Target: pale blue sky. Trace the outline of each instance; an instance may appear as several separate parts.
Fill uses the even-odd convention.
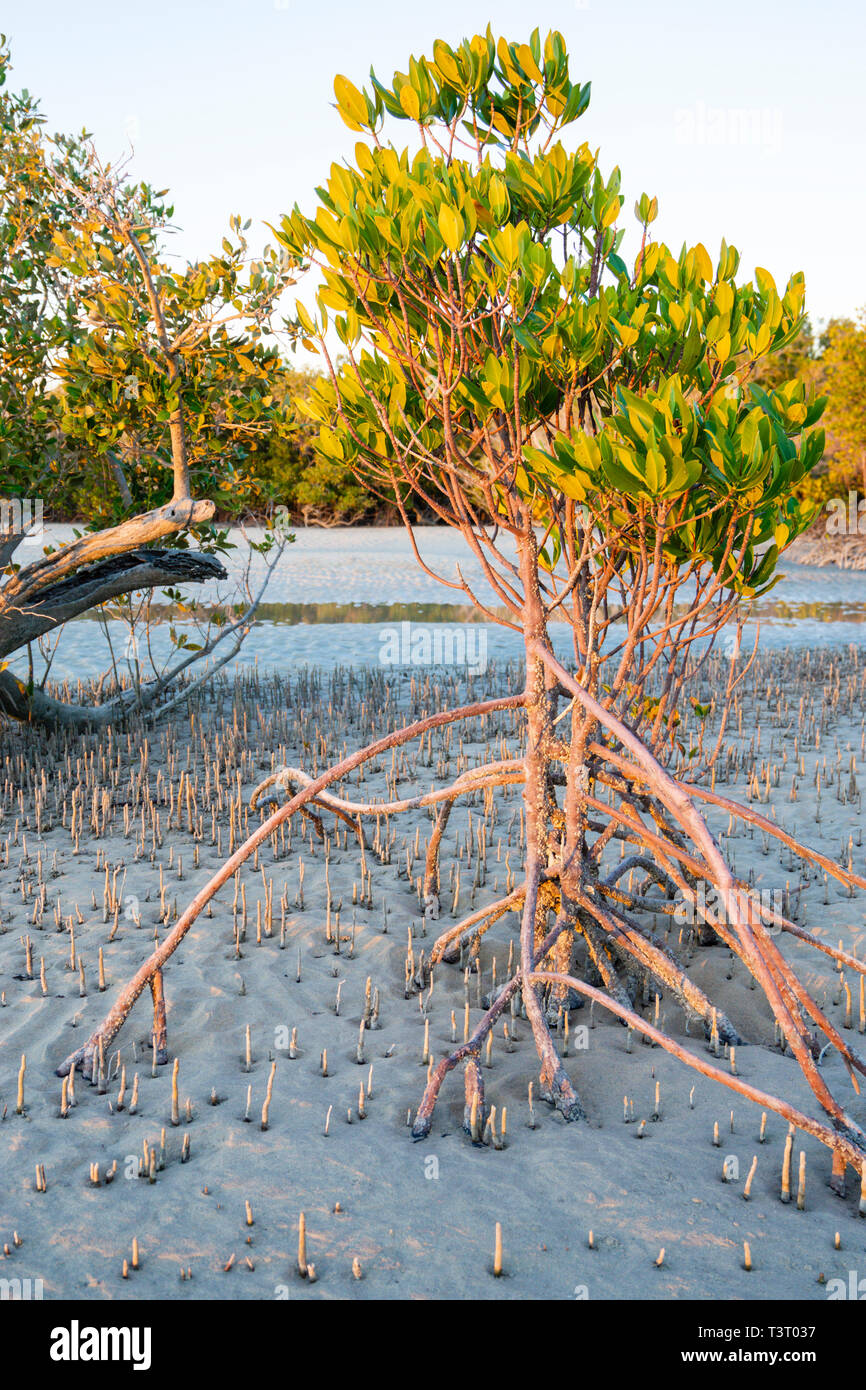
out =
[[[361,85],[372,63],[382,76],[405,67],[410,53],[430,52],[435,36],[453,43],[491,23],[497,33],[524,40],[533,26],[561,29],[571,54],[573,78],[593,83],[592,106],[573,131],[601,151],[602,168],[620,164],[628,209],[642,190],[659,196],[659,234],[677,249],[683,240],[703,240],[714,255],[722,235],[741,249],[746,272],[761,263],[783,281],[792,270],[805,270],[812,319],[848,313],[866,302],[866,194],[863,81],[866,11],[860,0],[731,0],[710,4],[703,0],[565,0],[527,5],[524,0],[442,0],[421,9],[404,0],[319,0],[150,0],[139,5],[123,0],[4,0],[1,26],[13,42],[13,85],[39,94],[52,129],[91,129],[104,157],[120,155],[134,134],[136,172],[174,194],[180,253],[192,256],[216,249],[230,213],[274,221],[297,200],[308,207],[332,160],[350,153],[355,139],[332,108],[334,72],[343,72]]]

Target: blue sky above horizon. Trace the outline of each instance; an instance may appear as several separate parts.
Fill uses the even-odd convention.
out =
[[[806,273],[808,309],[814,322],[852,313],[866,302],[866,264],[858,246],[866,220],[866,147],[862,79],[866,10],[854,0],[826,0],[820,8],[803,0],[730,0],[718,7],[683,0],[566,0],[527,6],[514,0],[444,0],[424,11],[396,0],[326,0],[317,7],[297,0],[150,0],[147,5],[80,0],[72,7],[57,0],[4,0],[1,26],[11,42],[14,68],[10,85],[37,93],[52,130],[90,130],[103,158],[117,158],[134,145],[134,174],[172,191],[179,228],[171,249],[186,258],[215,251],[234,211],[252,219],[251,244],[268,239],[264,221],[275,221],[297,201],[308,208],[332,161],[350,155],[355,139],[333,109],[333,75],[341,71],[361,86],[372,64],[383,77],[406,67],[409,54],[429,53],[436,36],[453,43],[490,25],[511,39],[525,39],[532,27],[561,29],[570,51],[573,80],[592,81],[592,103],[570,138],[599,149],[602,169],[620,164],[627,214],[643,190],[659,197],[658,235],[675,248],[701,239],[714,256],[723,235],[742,252],[741,275],[763,264],[783,283],[795,269]]]

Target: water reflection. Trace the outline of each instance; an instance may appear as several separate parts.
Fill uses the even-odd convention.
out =
[[[273,576],[253,630],[238,656],[238,663],[288,668],[305,663],[325,666],[375,664],[382,660],[384,630],[405,623],[455,632],[468,624],[483,641],[490,660],[509,660],[520,655],[521,635],[492,624],[472,604],[453,601],[461,596],[420,569],[402,528],[363,528],[329,531],[299,528],[296,543],[287,547]],[[761,648],[796,646],[833,646],[866,641],[866,582],[860,572],[808,567],[785,560],[783,577],[768,597],[749,606],[748,629],[761,622]],[[122,666],[129,632],[122,622],[98,619],[92,612],[70,623],[61,634],[51,671],[52,680],[73,680],[102,675],[111,662],[105,631]],[[487,587],[475,557],[467,555],[463,539],[444,528],[422,527],[415,534],[423,558],[444,580],[458,580],[458,566],[483,603],[490,595],[492,612],[506,616]],[[149,644],[158,665],[171,655],[171,630],[189,632],[183,612],[157,600]],[[201,616],[222,612],[230,616],[238,596],[235,578],[188,591]],[[565,658],[571,650],[571,630],[559,623],[550,629],[556,650]],[[226,559],[230,574],[236,578],[250,554],[237,533],[238,548]],[[72,539],[69,527],[46,527],[46,538],[55,543]],[[251,580],[256,589],[265,563],[253,553]],[[18,673],[27,672],[27,653],[17,653],[11,664]],[[35,650],[37,681],[40,677],[38,655]]]
[[[460,624],[488,622],[488,617],[474,606],[444,603],[383,603],[286,602],[259,604],[257,622],[281,625],[382,624],[403,622]],[[821,623],[866,623],[866,602],[788,601],[770,598],[747,605],[747,622],[776,623],[816,622]],[[151,610],[154,623],[177,622],[182,616],[175,606],[154,604]],[[223,605],[200,604],[197,609],[202,618],[227,611]],[[500,617],[509,618],[508,610],[491,605],[490,611]],[[99,622],[92,612],[71,621],[78,622]],[[688,611],[687,604],[678,604],[673,611],[676,617]]]

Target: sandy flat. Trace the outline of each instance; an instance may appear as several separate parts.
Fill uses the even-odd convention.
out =
[[[426,811],[392,821],[390,863],[368,848],[373,906],[351,900],[361,875],[358,843],[325,812],[333,920],[341,899],[340,952],[326,939],[325,846],[302,823],[244,873],[248,926],[238,954],[231,882],[196,923],[165,971],[170,1056],[179,1058],[180,1124],[171,1126],[171,1064],[151,1076],[149,998],[143,996],[110,1050],[106,1094],[77,1078],[74,1107],[61,1119],[58,1062],[82,1042],[168,926],[161,922],[160,868],[169,917],[207,880],[229,850],[229,799],[248,796],[276,761],[316,767],[434,698],[393,673],[389,704],[366,683],[324,673],[315,689],[295,677],[228,686],[149,736],[146,772],[142,773],[142,732],[56,742],[0,728],[0,1253],[0,1279],[42,1280],[45,1298],[297,1298],[826,1299],[828,1280],[866,1272],[866,1220],[859,1220],[853,1172],[844,1201],[829,1191],[829,1151],[797,1134],[793,1153],[807,1155],[806,1211],[778,1200],[786,1123],[770,1114],[764,1145],[757,1143],[761,1110],[636,1039],[598,1009],[574,1011],[567,1065],[589,1117],[570,1126],[537,1100],[531,1129],[527,1093],[538,1067],[527,1023],[509,1053],[498,1031],[486,1080],[487,1101],[507,1111],[506,1147],[476,1146],[463,1134],[463,1080],[457,1071],[445,1084],[429,1140],[412,1143],[406,1123],[423,1093],[425,1016],[434,1059],[450,1051],[452,1009],[462,1038],[465,981],[457,966],[437,966],[432,996],[404,991],[407,940],[429,955],[415,885],[406,876],[406,852],[431,831]],[[866,870],[860,795],[864,785],[862,668],[845,652],[813,661],[808,681],[801,657],[760,662],[725,745],[754,753],[756,772],[769,763],[776,818],[829,855]],[[724,948],[697,949],[688,968],[745,1037],[736,1059],[742,1078],[817,1113],[795,1062],[776,1048],[768,1006]],[[441,784],[504,740],[513,754],[519,741],[510,716],[452,737],[447,771],[440,736],[416,763],[416,744],[393,764],[390,755],[346,791],[380,797]],[[799,921],[822,939],[864,955],[864,901],[817,873],[805,889]],[[710,819],[739,875],[754,869],[758,888],[796,886],[799,872],[785,853],[714,815]],[[468,911],[476,860],[466,866],[467,832],[477,833],[481,802],[454,811],[444,865],[442,931]],[[474,905],[500,897],[520,859],[517,791],[500,800]],[[838,1025],[845,1021],[831,960],[784,936],[781,948]],[[514,918],[504,918],[481,942],[482,990],[503,975]],[[125,836],[122,809],[143,775],[160,816],[161,846],[135,811]],[[821,1070],[856,1122],[866,1126],[866,1099],[856,1096],[832,1050]],[[355,1056],[367,980],[379,991],[381,1028],[366,1033],[364,1065]],[[202,820],[198,868],[187,806],[168,817],[183,768]],[[661,1001],[665,1027],[701,1057],[708,1052],[673,1002]],[[315,1284],[296,1273],[298,1213],[304,1211]],[[165,1160],[153,1183],[138,1174],[144,1143],[158,1148],[165,1129]],[[257,905],[266,901],[262,870],[272,886],[273,934],[257,936]],[[69,825],[72,789],[85,786],[77,854]],[[447,864],[463,855],[458,915],[452,916]],[[503,1227],[505,1277],[491,1276],[495,1222]],[[21,1055],[26,1054],[25,1114],[14,1113]],[[267,1131],[259,1119],[273,1059],[276,1067]],[[120,911],[103,911],[106,860]],[[87,989],[70,966],[70,917]],[[737,780],[718,789],[745,799],[748,783],[742,765]],[[853,1029],[843,1036],[858,1045],[857,979],[852,977]],[[141,1268],[120,1277],[136,1237]],[[751,1202],[743,1201],[743,1181],[757,1154]],[[506,679],[492,669],[476,685],[485,692]],[[98,947],[103,946],[107,989],[98,991]],[[32,940],[33,978],[26,978],[24,937]],[[373,1090],[359,1119],[359,1087],[370,1082]],[[469,985],[472,1021],[480,1017],[475,980]],[[134,1115],[127,1106],[136,1072],[140,1095]],[[121,1066],[127,1068],[124,1107],[117,1107]],[[47,1192],[36,1191],[36,1164],[44,1164]],[[285,896],[285,949],[280,948],[280,898]],[[754,1269],[743,1270],[743,1241],[750,1241]],[[212,814],[220,831],[222,853],[211,841]],[[249,1025],[253,1061],[246,1071],[245,1036]],[[303,857],[304,906],[296,902]],[[848,799],[852,754],[857,794]],[[288,1057],[293,1028],[300,1055]],[[660,1119],[651,1119],[660,1082]],[[823,697],[838,683],[835,707]],[[191,1158],[179,1161],[185,1133]]]

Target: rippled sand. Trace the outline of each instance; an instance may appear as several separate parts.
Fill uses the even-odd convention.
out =
[[[778,1201],[785,1122],[771,1114],[762,1146],[757,1107],[692,1074],[663,1051],[633,1042],[613,1019],[575,1012],[567,1066],[589,1115],[571,1126],[538,1102],[532,1129],[526,1091],[538,1065],[525,1022],[511,1053],[498,1035],[486,1080],[487,1100],[508,1113],[505,1149],[473,1146],[462,1131],[462,1082],[456,1073],[445,1086],[429,1140],[412,1144],[405,1124],[423,1092],[425,1016],[434,1058],[450,1050],[452,1009],[462,1037],[465,983],[457,966],[437,967],[433,994],[404,990],[407,940],[429,956],[414,881],[430,822],[423,811],[395,821],[367,853],[372,902],[351,903],[361,876],[359,846],[326,815],[332,939],[329,943],[324,844],[300,822],[244,872],[246,938],[237,941],[234,884],[222,889],[165,969],[170,1057],[179,1059],[179,1125],[171,1126],[171,1065],[151,1077],[149,999],[142,997],[111,1050],[105,1094],[77,1079],[74,1109],[60,1119],[61,1084],[53,1069],[90,1032],[173,918],[226,856],[231,815],[255,825],[243,808],[274,759],[312,767],[442,697],[416,670],[414,692],[397,672],[377,685],[366,676],[266,677],[218,690],[149,738],[145,768],[142,731],[57,744],[0,728],[0,1115],[0,1278],[42,1279],[46,1298],[575,1298],[824,1299],[827,1280],[866,1270],[866,1221],[859,1220],[853,1174],[844,1202],[830,1192],[828,1151],[797,1135],[807,1155],[807,1210]],[[769,766],[777,820],[836,858],[849,851],[862,874],[863,669],[842,651],[833,670],[767,658],[755,667],[742,720],[727,740]],[[795,1062],[775,1049],[768,1007],[726,949],[698,949],[688,968],[748,1039],[737,1051],[738,1070],[749,1082],[815,1109]],[[801,919],[817,936],[862,956],[865,944],[863,901],[820,875],[808,882]],[[360,790],[383,797],[391,777],[402,795],[454,774],[459,753],[456,735],[448,751],[441,739],[416,763],[416,748],[372,767]],[[477,906],[500,896],[520,857],[517,794],[511,793],[490,827],[486,881],[473,892]],[[798,876],[787,855],[742,832],[726,837],[726,817],[713,822],[739,875],[754,869],[758,888],[794,886]],[[837,1024],[845,1022],[831,960],[784,936],[781,947]],[[483,814],[480,803],[456,810],[449,828],[450,857],[463,864],[458,916],[469,910],[475,864],[466,865],[467,841]],[[482,940],[482,989],[502,975],[515,920],[506,917]],[[463,758],[481,759],[487,743],[519,745],[510,717],[463,734]],[[831,1051],[822,1072],[862,1126],[866,1112]],[[366,1032],[364,1065],[355,1055],[368,980],[380,996],[379,1029]],[[304,1282],[294,1272],[300,1211],[318,1281]],[[159,1148],[163,1129],[166,1154],[153,1183],[137,1175],[145,1144]],[[666,1028],[702,1056],[704,1040],[686,1036],[678,1007],[662,1001]],[[505,1278],[490,1275],[495,1222],[503,1224]],[[69,817],[73,787],[85,786],[77,854]],[[137,788],[161,820],[133,812],[125,835],[123,811]],[[516,674],[492,668],[474,683],[478,693],[515,681]],[[268,1129],[260,1126],[271,1061],[276,1062]],[[23,1116],[14,1113],[21,1056],[26,1053]],[[759,1161],[749,1204],[741,1189],[754,1154]],[[69,962],[71,949],[85,964],[85,996]],[[120,1277],[136,1237],[142,1266]],[[834,709],[822,703],[838,674],[843,692]],[[182,769],[194,801],[175,804]],[[445,890],[440,930],[457,921]],[[742,1241],[751,1242],[753,1272],[742,1269]],[[107,989],[98,989],[98,948],[103,949]],[[44,1164],[47,1192],[36,1191],[35,1165]],[[469,982],[471,1018],[479,1017],[476,982]],[[623,1124],[623,1097],[633,1102],[634,1123]],[[852,754],[858,794],[847,801]],[[25,937],[32,946],[32,979],[26,972]],[[725,793],[746,797],[744,776]],[[119,1109],[120,1068],[126,1067],[126,1093]],[[651,1121],[658,1081],[661,1118]],[[139,1105],[128,1109],[136,1073]],[[340,903],[339,954],[333,928]]]

